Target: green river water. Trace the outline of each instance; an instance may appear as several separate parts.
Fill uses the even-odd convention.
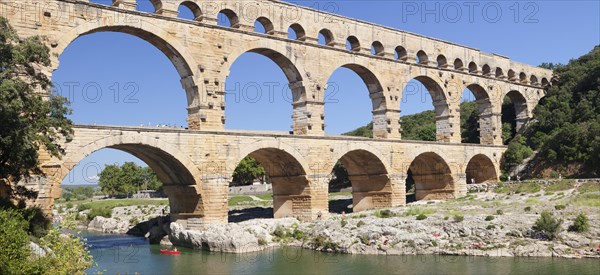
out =
[[[142,238],[120,235],[107,235],[86,232],[82,234],[91,246],[91,252],[98,265],[89,269],[87,273],[122,274],[287,274],[454,274],[600,274],[600,260],[596,259],[525,258],[499,258],[456,256],[415,255],[405,256],[389,256],[351,255],[324,253],[295,248],[275,248],[256,253],[236,254],[213,253],[188,249],[181,249],[181,255],[166,255],[160,254],[161,247],[157,245],[150,245]]]

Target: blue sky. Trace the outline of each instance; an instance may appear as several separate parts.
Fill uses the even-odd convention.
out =
[[[492,2],[398,1],[347,1],[290,1],[301,5],[331,11],[338,14],[445,40],[493,53],[501,54],[523,63],[538,65],[544,62],[565,63],[588,52],[596,45],[600,44],[600,5],[598,1],[539,1],[535,2],[507,1]],[[71,117],[77,124],[138,125],[172,124],[179,126],[186,125],[186,99],[175,68],[161,52],[145,41],[129,35],[116,33],[98,33],[81,37],[69,46],[60,58],[60,68],[52,75],[58,91],[71,100],[74,113]],[[288,84],[282,71],[268,59],[256,54],[246,54],[235,60],[226,83],[227,96],[226,129],[290,130],[292,109],[282,89]],[[325,106],[327,134],[339,134],[367,124],[371,118],[371,105],[365,86],[357,75],[346,69],[339,69],[329,79],[331,89],[327,91],[330,102]],[[106,149],[94,153],[77,166],[65,180],[65,184],[94,183],[93,178],[105,164],[133,161],[143,165],[141,161],[126,153]],[[400,105],[404,115],[433,109],[428,96],[417,96]],[[274,98],[268,98],[266,82],[278,86]],[[140,11],[152,10],[149,1],[138,1]],[[189,18],[191,13],[182,8],[182,17]],[[258,98],[258,86],[263,96]],[[105,4],[109,1],[91,1]]]

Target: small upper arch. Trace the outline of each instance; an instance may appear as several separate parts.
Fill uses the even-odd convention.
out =
[[[479,72],[477,64],[474,62],[470,62],[468,66],[469,71],[470,72],[468,73],[475,74]]]
[[[394,51],[394,56],[396,60],[406,61],[408,57],[408,55],[407,51],[404,47],[400,46],[397,46]]]
[[[224,9],[220,11],[218,15],[218,19],[217,23],[218,25],[232,28],[238,28],[240,27],[239,18],[237,14],[233,11],[229,9]]]
[[[350,51],[357,52],[359,52],[361,47],[358,38],[354,36],[349,36],[346,41],[346,49]]]
[[[333,46],[335,42],[333,34],[329,29],[323,29],[319,31],[318,36],[318,40],[319,44],[329,46]]]
[[[440,68],[444,68],[448,67],[447,60],[445,56],[441,54],[439,55],[438,56],[436,60],[437,62],[437,67]]]
[[[385,54],[384,50],[385,50],[383,45],[382,43],[378,41],[374,41],[372,44],[371,49],[371,53],[376,56],[384,56]]]
[[[304,29],[300,24],[296,23],[295,23],[291,25],[290,26],[288,30],[288,38],[301,41],[305,41],[306,39],[306,33]]]
[[[199,5],[192,1],[185,1],[180,4],[180,7],[184,7],[188,9],[192,14],[192,20],[197,21],[202,21],[202,17],[203,15]],[[182,12],[178,13],[181,14],[181,13]]]
[[[491,69],[489,65],[488,64],[484,64],[484,66],[482,68],[482,74],[485,76],[490,76],[491,74]]]
[[[261,30],[257,27],[262,26],[263,34],[267,34],[271,35],[274,34],[274,26],[272,22],[267,18],[263,16],[260,17],[255,20],[255,32],[259,32]]]
[[[425,51],[421,50],[419,50],[416,55],[416,59],[418,65],[419,64],[427,65],[429,60],[428,61],[428,57]]]
[[[459,58],[456,58],[454,61],[454,69],[457,70],[462,70],[464,66],[464,65],[463,61]]]

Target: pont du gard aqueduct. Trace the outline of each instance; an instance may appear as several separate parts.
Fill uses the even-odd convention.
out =
[[[507,95],[515,106],[518,130],[532,117],[532,111],[551,83],[552,71],[512,61],[506,57],[440,40],[274,0],[189,1],[173,0],[150,0],[156,10],[152,13],[136,11],[136,0],[112,0],[112,5],[102,5],[83,0],[62,0],[16,1],[0,0],[0,11],[22,37],[42,35],[52,53],[53,63],[46,73],[50,76],[58,67],[59,55],[78,37],[100,32],[118,32],[137,36],[158,48],[170,59],[180,75],[187,101],[188,129],[76,125],[72,140],[64,141],[65,155],[59,159],[40,153],[40,160],[45,176],[36,183],[39,193],[35,204],[48,211],[60,194],[60,184],[69,171],[88,155],[105,147],[126,151],[146,162],[159,176],[170,202],[171,218],[190,229],[210,223],[226,223],[228,214],[228,185],[237,164],[247,156],[252,156],[266,168],[273,183],[274,217],[295,217],[308,221],[328,213],[328,184],[333,166],[339,161],[347,168],[352,185],[354,211],[399,206],[406,203],[405,184],[409,170],[415,182],[417,200],[452,199],[466,195],[467,184],[498,180],[500,159],[506,148],[502,143],[501,104]],[[225,81],[232,63],[245,52],[261,54],[275,62],[287,77],[293,100],[290,115],[292,119],[291,132],[225,131]],[[373,139],[324,134],[324,90],[331,74],[340,67],[348,68],[360,76],[368,88],[372,105]],[[403,141],[400,104],[404,87],[410,79],[420,81],[431,94],[436,116],[436,142]],[[479,124],[480,144],[461,144],[459,103],[466,87],[474,93],[480,113]],[[179,5],[189,8],[195,16],[194,20],[177,18]],[[264,26],[265,34],[253,31],[256,20]],[[219,16],[226,16],[230,26],[217,25]],[[293,31],[293,40],[288,34]]]

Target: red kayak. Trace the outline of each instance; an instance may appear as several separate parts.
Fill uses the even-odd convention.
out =
[[[160,250],[161,254],[175,255],[179,255],[180,253],[180,251],[177,251],[167,250],[162,249]]]

